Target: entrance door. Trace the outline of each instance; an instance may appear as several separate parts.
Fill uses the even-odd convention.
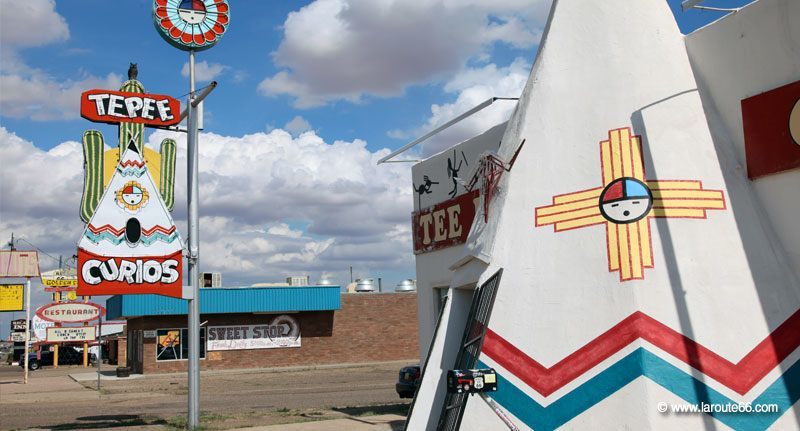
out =
[[[143,374],[143,330],[129,330],[128,335],[128,345],[127,343],[128,350],[127,355],[128,361],[127,365],[130,367],[131,373],[138,374]]]

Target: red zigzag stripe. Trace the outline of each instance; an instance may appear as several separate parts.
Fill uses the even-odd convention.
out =
[[[639,311],[632,314],[610,329],[548,369],[528,356],[489,328],[481,351],[544,396],[548,396],[634,341],[641,338],[656,346],[720,383],[740,394],[745,394],[768,373],[800,345],[800,310],[798,310],[736,364],[729,361],[689,338]]]
[[[140,168],[143,168],[146,164],[142,161],[130,160],[127,160],[120,162],[120,166],[124,167],[133,166]]]
[[[97,234],[101,233],[105,231],[111,232],[114,236],[119,236],[123,234],[125,230],[125,228],[116,229],[109,224],[104,225],[100,227],[96,227],[90,224],[89,223],[88,228],[91,232]],[[169,228],[165,228],[159,225],[155,225],[150,229],[143,229],[141,233],[145,236],[149,236],[158,231],[166,235],[170,234],[176,230],[176,226],[172,226]]]

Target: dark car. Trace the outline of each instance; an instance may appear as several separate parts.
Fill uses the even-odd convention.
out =
[[[83,363],[83,352],[71,346],[61,346],[59,350],[58,365],[77,365]],[[31,370],[36,370],[44,366],[52,366],[54,361],[54,352],[50,351],[43,351],[39,352],[29,352],[28,361],[29,361],[28,368]],[[96,358],[95,354],[90,353],[88,358],[90,363],[94,362]],[[24,367],[24,359],[20,359],[19,366]]]
[[[399,375],[399,379],[396,385],[396,391],[401,398],[413,398],[414,395],[419,386],[421,376],[420,365],[412,365],[401,368]]]

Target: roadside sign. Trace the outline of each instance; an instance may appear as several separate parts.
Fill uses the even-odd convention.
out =
[[[24,298],[24,284],[0,284],[0,311],[22,311],[24,308],[23,302]]]
[[[76,323],[87,322],[98,319],[105,315],[105,308],[97,304],[88,302],[65,302],[61,303],[53,303],[42,306],[36,312],[36,316],[47,321],[59,323]]]
[[[11,321],[11,330],[15,332],[23,332],[25,331],[27,326],[26,321],[25,319],[17,319]]]
[[[33,316],[31,324],[32,328],[35,338],[42,340],[46,339],[46,332],[47,328],[55,326],[54,322],[44,320],[38,316]]]
[[[11,341],[17,343],[24,343],[26,338],[24,332],[14,332],[12,333],[11,334]]]
[[[15,278],[40,277],[39,267],[38,256],[37,251],[0,250],[0,277]]]
[[[96,338],[96,334],[97,326],[85,326],[83,327],[51,327],[47,328],[46,337],[46,342],[66,342],[89,341],[94,341]]]
[[[81,116],[90,121],[116,124],[121,123],[139,123],[150,126],[157,126],[164,127],[180,123],[180,101],[169,96],[165,95],[127,92],[95,89],[81,93]]]
[[[69,290],[64,288],[77,288],[77,271],[72,268],[62,268],[44,272],[41,275],[42,284],[45,286],[45,291],[52,292],[64,290]]]

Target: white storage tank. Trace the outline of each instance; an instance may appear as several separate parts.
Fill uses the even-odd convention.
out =
[[[367,278],[365,279],[357,280],[356,288],[356,292],[362,293],[375,292],[377,289],[374,280],[375,279]]]

